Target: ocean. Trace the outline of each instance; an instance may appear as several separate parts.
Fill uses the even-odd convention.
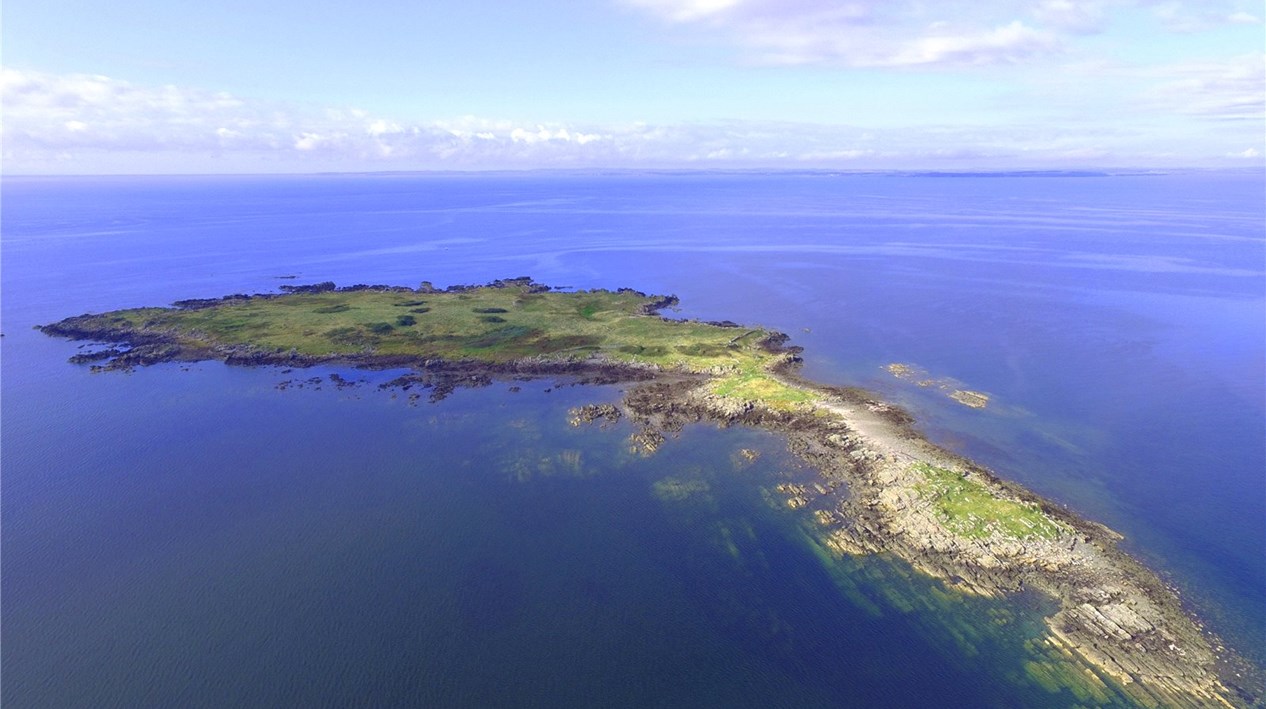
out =
[[[828,558],[805,536],[805,520],[768,493],[781,474],[799,465],[774,434],[694,425],[649,458],[629,449],[630,426],[571,428],[568,408],[620,399],[621,388],[540,379],[458,391],[436,404],[377,387],[397,374],[327,367],[291,372],[200,363],[99,374],[66,361],[80,346],[31,329],[70,315],[317,282],[447,286],[525,275],[561,288],[629,288],[681,297],[675,316],[733,320],[782,330],[805,349],[805,375],[823,383],[864,386],[907,408],[930,438],[1125,536],[1122,545],[1178,588],[1193,614],[1259,667],[1266,661],[1266,178],[1261,171],[994,175],[663,172],[136,177],[5,177],[0,185],[0,604],[1,699],[6,707],[299,705],[548,706],[1129,706],[1111,690],[1089,695],[1049,682],[1038,667],[1046,598],[966,599],[892,558]],[[922,378],[990,395],[980,410],[884,369],[891,362],[916,366]],[[363,384],[340,389],[331,373]]]

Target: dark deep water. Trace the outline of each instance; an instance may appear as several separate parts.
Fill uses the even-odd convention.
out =
[[[1266,179],[1249,172],[1097,177],[935,177],[880,175],[547,175],[102,178],[5,178],[2,187],[2,604],[3,703],[6,707],[268,705],[1073,706],[1073,692],[1048,690],[1031,672],[1043,601],[963,599],[883,558],[824,564],[800,531],[800,518],[769,504],[763,492],[791,465],[777,438],[751,430],[692,429],[648,459],[629,453],[624,425],[604,431],[568,427],[568,407],[620,397],[618,388],[495,385],[417,407],[372,385],[391,375],[325,369],[297,374],[369,379],[361,388],[275,389],[288,374],[205,363],[99,376],[65,362],[78,345],[40,335],[30,326],[85,312],[272,289],[287,282],[466,284],[525,274],[556,286],[632,288],[681,296],[684,316],[758,323],[785,331],[806,348],[806,373],[825,382],[868,385],[912,409],[931,437],[1127,535],[1127,547],[1175,583],[1195,610],[1236,648],[1261,663],[1266,603]],[[885,363],[908,362],[994,397],[984,412],[888,376]],[[764,452],[751,467],[733,462],[742,447]]]

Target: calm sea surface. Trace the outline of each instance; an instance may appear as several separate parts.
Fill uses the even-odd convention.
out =
[[[681,316],[757,323],[787,332],[806,349],[806,373],[823,382],[868,386],[912,409],[930,437],[1126,535],[1125,546],[1175,584],[1196,613],[1240,651],[1262,664],[1266,608],[1266,183],[1261,172],[1085,177],[698,174],[105,178],[5,178],[2,184],[2,479],[2,697],[5,707],[306,705],[551,706],[1051,706],[1119,702],[1112,693],[1082,698],[1035,675],[1044,599],[965,600],[891,559],[826,560],[803,533],[803,519],[771,502],[767,490],[794,465],[778,438],[758,431],[694,427],[647,459],[628,450],[626,423],[604,430],[568,427],[568,407],[620,398],[620,388],[502,382],[427,405],[375,387],[393,375],[326,368],[291,373],[207,363],[96,375],[65,361],[79,346],[30,329],[69,315],[313,282],[450,285],[526,274],[558,287],[626,287],[681,296]],[[936,389],[893,379],[882,366],[902,361],[993,398],[985,411],[962,407]],[[278,390],[278,381],[334,374],[367,382],[349,390],[326,384]],[[736,453],[743,447],[763,452],[752,465]]]

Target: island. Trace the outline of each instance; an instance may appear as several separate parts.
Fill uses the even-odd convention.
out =
[[[631,290],[558,290],[523,277],[474,286],[388,286],[282,285],[279,293],[243,294],[73,317],[38,328],[45,333],[100,344],[71,358],[103,372],[166,362],[217,360],[236,365],[272,365],[297,368],[328,364],[411,370],[389,385],[430,390],[436,399],[461,386],[485,385],[494,380],[565,376],[581,382],[631,383],[619,405],[595,404],[572,411],[573,425],[626,419],[634,423],[633,443],[649,454],[691,422],[752,426],[779,432],[814,477],[775,487],[784,504],[808,514],[821,545],[839,555],[889,553],[965,594],[1000,595],[1031,588],[1056,600],[1046,642],[1076,661],[1083,671],[1052,679],[1094,696],[1094,686],[1110,683],[1143,706],[1237,706],[1258,701],[1228,670],[1237,659],[1183,607],[1176,591],[1118,547],[1120,536],[993,474],[989,470],[925,440],[907,413],[860,389],[822,385],[799,375],[800,351],[783,333],[734,323],[672,319],[661,314],[678,300]]]

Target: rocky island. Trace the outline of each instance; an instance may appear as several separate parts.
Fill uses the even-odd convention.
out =
[[[1257,702],[1227,668],[1234,658],[1185,611],[1175,591],[1116,546],[1120,537],[1105,527],[1083,519],[925,440],[906,413],[861,390],[820,385],[798,375],[799,352],[782,333],[734,324],[668,319],[659,314],[678,301],[630,290],[560,291],[520,277],[478,286],[431,287],[285,285],[279,293],[180,301],[169,307],[141,308],[78,316],[40,327],[44,333],[101,344],[71,359],[104,371],[175,361],[220,360],[230,364],[299,367],[338,362],[366,368],[411,368],[392,385],[430,387],[436,398],[459,386],[485,384],[497,378],[565,376],[588,382],[635,382],[619,405],[594,405],[573,411],[573,424],[627,418],[638,427],[632,441],[649,453],[689,423],[704,421],[755,426],[782,433],[813,475],[776,487],[786,505],[811,516],[815,537],[835,554],[889,553],[966,594],[999,595],[1030,588],[1054,598],[1058,609],[1046,619],[1049,646],[1075,660],[1082,671],[1053,679],[1094,696],[1094,687],[1110,684],[1143,706],[1238,706]]]

